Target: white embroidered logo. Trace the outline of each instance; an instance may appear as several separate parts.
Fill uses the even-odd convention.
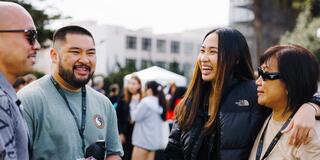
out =
[[[240,100],[237,102],[234,103],[237,104],[239,106],[249,106],[249,104],[248,100],[247,100],[243,99],[245,100]]]

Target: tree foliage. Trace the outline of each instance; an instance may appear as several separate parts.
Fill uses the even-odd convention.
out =
[[[182,75],[185,73],[179,69],[179,63],[175,60],[169,64],[169,70],[175,73]]]
[[[317,37],[316,34],[317,29],[320,28],[320,12],[315,10],[320,8],[320,1],[318,0],[307,0],[306,3],[304,11],[301,12],[298,17],[296,25],[293,31],[288,31],[281,37],[280,44],[297,44],[302,46],[310,50],[317,55],[318,58],[320,58],[320,37]]]
[[[123,67],[118,63],[117,64],[119,70],[110,74],[106,77],[104,79],[104,89],[108,94],[108,89],[111,84],[115,84],[115,83],[119,85],[121,89],[122,87],[123,89],[123,79],[125,75],[132,73],[136,71],[137,71],[135,66],[133,64],[129,64]]]
[[[22,0],[3,0],[5,1],[14,2],[19,4],[25,8],[31,15],[32,16],[38,32],[38,40],[41,45],[42,48],[46,48],[49,47],[45,44],[46,40],[51,39],[53,32],[52,30],[48,29],[48,24],[53,20],[55,20],[61,18],[61,14],[51,15],[46,14],[44,10],[36,9],[33,5]]]

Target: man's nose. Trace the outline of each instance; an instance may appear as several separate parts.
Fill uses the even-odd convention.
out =
[[[35,40],[35,42],[32,46],[32,49],[37,50],[39,50],[41,47],[40,42],[39,44],[38,40]]]

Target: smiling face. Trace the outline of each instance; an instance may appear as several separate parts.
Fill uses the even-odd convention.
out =
[[[280,79],[277,79],[273,80],[267,79],[263,80],[263,79],[260,75],[259,77],[256,81],[257,86],[258,104],[266,106],[275,109],[285,108],[287,103],[287,91],[285,83]],[[261,65],[261,69],[266,72],[270,73],[274,73],[279,72],[276,58],[273,57]]]
[[[200,52],[197,59],[197,63],[199,67],[201,72],[201,76],[204,81],[214,81],[216,77],[217,70],[218,56],[218,35],[215,33],[213,33],[206,37],[201,47]]]
[[[60,41],[58,45],[60,47],[55,47],[52,52],[53,52],[53,62],[57,64],[56,67],[55,72],[58,72],[62,79],[74,87],[78,88],[84,86],[90,79],[92,77],[95,70],[96,62],[96,57],[95,46],[93,40],[90,36],[81,34],[67,34],[65,41]]]

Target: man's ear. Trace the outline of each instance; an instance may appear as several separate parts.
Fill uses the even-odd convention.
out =
[[[55,48],[51,48],[50,51],[50,55],[52,62],[52,63],[57,64],[58,64],[59,58],[57,51]]]

